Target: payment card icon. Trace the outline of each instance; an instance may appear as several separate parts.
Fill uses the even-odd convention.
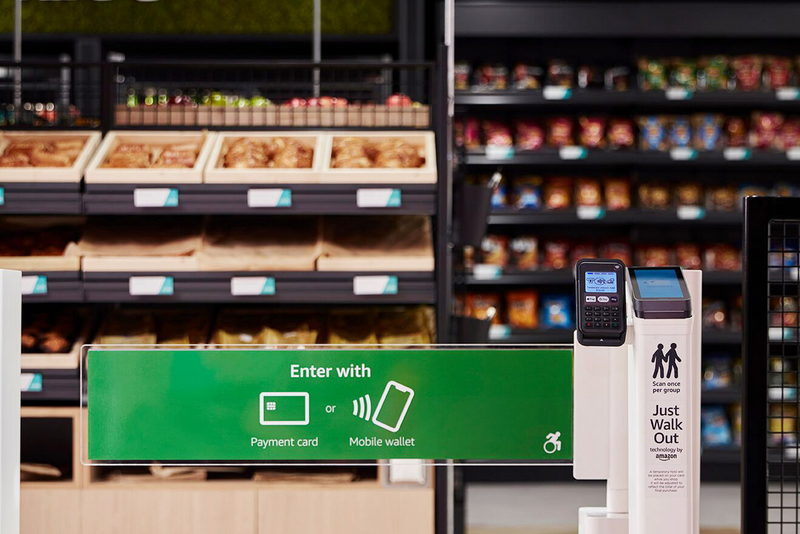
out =
[[[260,424],[264,426],[301,426],[309,424],[309,394],[306,392],[262,392],[260,395]]]

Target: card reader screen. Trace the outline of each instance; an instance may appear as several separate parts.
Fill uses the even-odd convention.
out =
[[[635,279],[638,285],[639,292],[642,298],[682,298],[684,296],[676,271],[672,269],[647,269],[635,271]]]
[[[613,272],[586,272],[584,277],[585,281],[585,293],[617,293],[617,274]]]

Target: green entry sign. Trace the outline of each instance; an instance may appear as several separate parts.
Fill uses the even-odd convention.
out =
[[[88,350],[88,452],[90,462],[141,461],[205,461],[349,460],[354,461],[393,458],[500,460],[569,460],[572,452],[572,350],[563,349],[438,349],[418,350]]]

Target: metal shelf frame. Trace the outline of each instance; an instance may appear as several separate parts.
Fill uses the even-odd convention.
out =
[[[269,184],[97,184],[91,183],[86,185],[83,197],[83,213],[90,215],[172,215],[256,215],[260,214],[279,215],[398,215],[402,214],[435,215],[437,211],[437,184]],[[178,206],[159,208],[134,206],[134,190],[164,188],[175,189],[178,193]],[[357,205],[358,191],[368,189],[394,189],[400,192],[400,207],[362,208]],[[291,207],[251,207],[248,203],[248,191],[264,189],[282,189],[291,193]]]
[[[196,303],[250,303],[273,304],[436,304],[434,272],[263,272],[244,271],[240,272],[84,272],[83,279],[85,301],[92,303],[122,303],[126,302],[169,303],[187,302]],[[378,276],[382,275],[395,276],[398,281],[397,293],[384,295],[354,295],[354,277],[359,276]],[[262,295],[244,296],[232,294],[231,280],[236,277],[269,277],[275,280],[275,295]],[[131,295],[130,278],[144,276],[171,277],[173,284],[173,294],[157,295]]]

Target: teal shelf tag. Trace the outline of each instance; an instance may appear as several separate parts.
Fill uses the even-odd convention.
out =
[[[44,295],[48,293],[47,277],[43,275],[28,275],[22,276],[21,283],[21,295]]]

